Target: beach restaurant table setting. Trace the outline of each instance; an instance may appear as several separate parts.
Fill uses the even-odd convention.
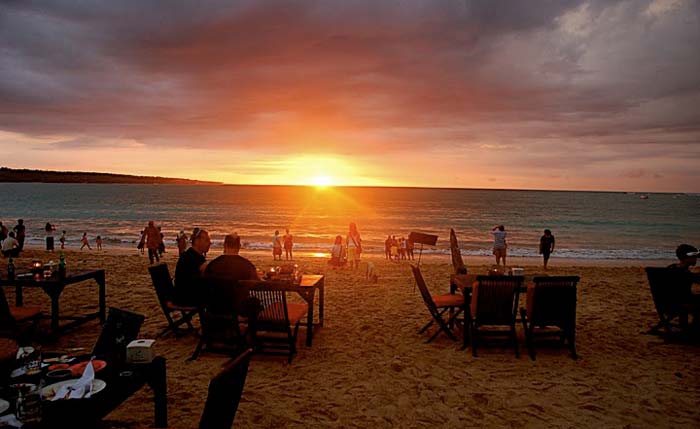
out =
[[[312,344],[314,320],[314,298],[317,289],[319,294],[318,305],[318,319],[317,326],[323,327],[324,313],[325,281],[325,275],[292,273],[288,276],[285,275],[283,268],[281,273],[279,269],[271,269],[271,271],[263,276],[263,280],[274,282],[276,288],[282,287],[286,291],[298,294],[308,305],[306,337],[306,344],[309,348]]]
[[[162,357],[156,357],[148,363],[116,364],[108,361],[91,359],[89,355],[78,357],[56,353],[51,358],[36,352],[30,347],[19,347],[16,359],[9,365],[3,364],[2,383],[0,387],[0,426],[20,427],[24,429],[63,428],[93,428],[99,426],[99,421],[147,384],[153,389],[155,427],[167,427],[166,360]],[[14,367],[9,377],[7,372]]]
[[[56,336],[65,330],[98,318],[104,324],[106,317],[106,298],[105,271],[101,269],[94,270],[61,272],[51,270],[45,271],[39,264],[38,269],[33,268],[33,272],[22,273],[12,276],[5,275],[0,278],[0,287],[14,287],[16,306],[20,307],[24,305],[23,288],[41,288],[51,299],[51,333]],[[94,280],[98,286],[98,296],[99,302],[98,311],[80,316],[60,316],[60,297],[67,286],[83,282],[88,280]],[[60,320],[71,320],[68,324],[60,325]]]

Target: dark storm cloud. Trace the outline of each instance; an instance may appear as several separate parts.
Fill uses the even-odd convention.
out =
[[[590,158],[635,156],[646,158],[664,151],[657,144],[687,144],[686,152],[697,158],[700,139],[700,17],[698,1],[506,1],[335,1],[282,2],[278,1],[107,1],[81,2],[65,1],[5,1],[0,6],[0,129],[30,135],[72,135],[70,147],[84,146],[92,139],[127,139],[150,145],[240,148],[253,143],[258,150],[294,149],[312,143],[319,150],[342,152],[363,146],[382,147],[386,152],[418,150],[430,142],[435,151],[459,147],[499,151],[498,147],[540,149],[538,142],[551,141],[581,153],[583,159],[600,145],[619,145],[630,149],[595,153]],[[553,143],[545,146],[552,156],[560,155]]]

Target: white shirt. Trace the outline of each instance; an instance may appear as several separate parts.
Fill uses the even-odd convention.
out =
[[[494,236],[494,248],[499,249],[507,248],[506,247],[506,233],[505,231],[496,230],[491,232]]]
[[[11,237],[7,237],[2,243],[2,251],[7,251],[11,250],[16,247],[18,247],[18,242],[15,238]]]

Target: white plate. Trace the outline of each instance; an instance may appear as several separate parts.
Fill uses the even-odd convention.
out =
[[[6,400],[0,399],[0,415],[9,409],[9,404]]]
[[[71,385],[76,383],[79,379],[73,379],[55,383],[45,387],[41,391],[41,397],[45,399],[50,400],[61,387],[65,385]],[[102,380],[98,379],[94,379],[92,383],[92,387],[91,392],[92,395],[96,394],[103,390],[106,386],[106,382]]]

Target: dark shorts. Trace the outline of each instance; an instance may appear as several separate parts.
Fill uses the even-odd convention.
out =
[[[542,257],[543,255],[544,260],[548,260],[550,258],[550,254],[552,253],[549,252],[542,252]]]

